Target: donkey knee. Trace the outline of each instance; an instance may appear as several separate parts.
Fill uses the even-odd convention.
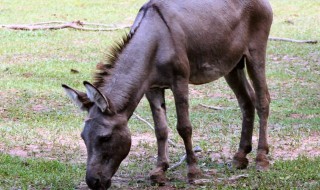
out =
[[[192,126],[188,125],[177,125],[177,130],[179,134],[182,138],[188,137],[192,135]]]
[[[257,113],[260,119],[267,119],[269,115],[269,103],[266,103],[265,105],[257,107]]]
[[[266,95],[269,105],[271,102],[271,98],[269,93],[268,90]]]
[[[252,119],[250,118],[254,117],[255,111],[255,106],[253,102],[249,101],[244,103],[239,107],[241,107],[241,111],[243,115],[244,119]]]
[[[161,128],[156,128],[155,132],[157,140],[160,141],[167,140],[168,138],[168,129],[167,127],[163,127]]]

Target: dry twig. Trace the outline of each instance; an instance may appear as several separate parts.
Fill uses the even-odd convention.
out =
[[[142,121],[148,125],[150,129],[151,128],[153,130],[155,130],[152,124],[146,120],[136,113],[133,113],[135,117],[141,121]]]
[[[112,31],[125,29],[130,27],[129,25],[117,26],[119,27],[109,25],[94,23],[90,23],[82,22],[78,20],[79,21],[67,22],[59,21],[55,21],[43,22],[25,25],[0,25],[1,28],[15,30],[27,30],[31,31],[38,30],[56,30],[68,28],[84,31]],[[98,26],[100,26],[100,28],[90,28],[84,27],[85,25]],[[105,28],[101,28],[102,25]]]
[[[0,25],[0,28],[6,29],[17,30],[27,30],[31,31],[38,30],[56,30],[68,28],[84,31],[110,31],[126,29],[131,27],[131,25],[127,25],[119,26],[96,23],[83,22],[79,20],[71,22],[59,21],[52,21],[36,23],[18,25],[20,24],[4,25]],[[274,41],[280,41],[298,43],[304,43],[315,44],[319,42],[316,40],[298,40],[286,38],[274,37],[269,37],[269,40]],[[95,26],[99,28],[88,28],[83,26]]]
[[[172,170],[180,166],[186,159],[186,154],[184,154],[180,159],[180,161],[168,168],[168,170]],[[196,153],[199,152],[203,151],[202,150],[200,146],[196,146],[193,151]]]
[[[180,166],[186,159],[186,154],[185,154],[180,158],[179,162],[175,163],[175,164],[168,168],[168,170],[172,170]]]
[[[284,70],[293,75],[295,75],[297,74],[293,71],[289,69],[286,69]]]
[[[215,110],[219,110],[232,109],[237,109],[235,108],[228,107],[222,108],[224,107],[209,106],[201,103],[199,105],[206,108]]]
[[[222,181],[234,182],[242,178],[248,178],[249,176],[249,174],[243,174],[239,175],[235,175],[230,177],[231,178],[226,179],[222,178],[218,178],[217,180]]]
[[[213,181],[213,179],[208,179],[204,178],[206,179],[198,179],[194,180],[193,184],[196,185],[204,185]]]
[[[316,40],[298,40],[286,38],[274,37],[269,37],[269,40],[272,41],[282,41],[286,42],[301,43],[306,43],[315,44],[319,42]]]
[[[134,116],[141,121],[147,124],[149,127],[150,128],[154,131],[155,130],[152,124],[140,116],[136,113],[134,113]],[[168,139],[168,143],[174,147],[183,147],[181,146],[180,146],[174,143],[172,140]]]
[[[231,183],[233,183],[240,179],[244,178],[248,178],[250,176],[247,174],[243,174],[239,175],[236,175],[232,176],[229,178],[219,178],[213,179],[209,178],[199,179],[195,180],[194,183],[196,185],[204,185],[208,183],[211,183],[212,181],[221,182],[225,181]]]
[[[226,108],[218,107],[217,107],[205,105],[201,103],[199,105],[206,108],[216,110],[223,110]]]
[[[172,170],[180,166],[186,159],[186,154],[185,154],[179,159],[181,160],[177,163],[168,168],[168,170]],[[136,113],[134,113],[134,116],[141,121],[145,123],[153,130],[155,130],[151,123],[146,120]],[[172,140],[168,139],[168,143],[174,147],[178,147],[183,148],[183,146],[176,145]],[[202,150],[200,146],[196,146],[194,149],[194,151],[195,153],[203,151]]]

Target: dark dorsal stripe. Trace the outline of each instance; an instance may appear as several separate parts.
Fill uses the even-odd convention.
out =
[[[166,26],[170,32],[171,34],[171,30],[164,16],[160,10],[158,6],[154,5],[153,6],[154,10],[156,11]]]

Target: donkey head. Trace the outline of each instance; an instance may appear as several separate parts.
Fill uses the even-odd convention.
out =
[[[71,100],[83,110],[87,111],[88,113],[84,128],[81,134],[81,136],[85,143],[87,150],[87,164],[86,181],[88,186],[92,189],[108,189],[111,185],[111,177],[114,175],[123,159],[128,155],[131,145],[131,135],[127,125],[127,119],[120,114],[116,114],[108,98],[103,95],[100,91],[88,82],[84,82],[87,93],[84,93],[73,89],[65,85],[62,86]]]

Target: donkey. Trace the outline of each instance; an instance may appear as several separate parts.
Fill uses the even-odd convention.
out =
[[[269,113],[270,97],[267,86],[265,72],[266,47],[273,16],[271,6],[267,0],[254,1],[250,0],[170,0],[150,0],[140,10],[129,33],[121,41],[114,45],[107,64],[100,64],[94,76],[94,83],[84,82],[86,93],[75,90],[66,85],[62,86],[73,102],[88,113],[83,131],[81,135],[86,145],[88,157],[87,161],[86,182],[91,189],[106,189],[110,187],[112,178],[122,161],[129,154],[131,143],[131,136],[127,123],[142,98],[145,94],[150,104],[154,121],[158,150],[158,157],[156,167],[150,172],[150,178],[153,183],[164,184],[166,179],[165,172],[168,168],[168,131],[166,118],[165,89],[171,89],[174,95],[177,118],[177,130],[184,142],[187,158],[188,174],[188,180],[191,184],[201,172],[197,166],[197,160],[192,148],[192,128],[189,116],[188,89],[189,84],[200,85],[224,77],[235,94],[241,109],[243,119],[241,137],[239,148],[233,158],[234,168],[243,169],[248,166],[247,154],[252,151],[252,136],[254,123],[255,109],[257,110],[260,128],[256,164],[257,169],[263,170],[269,167],[267,155],[269,151],[267,139],[267,121]],[[251,84],[246,78],[245,67],[251,80]]]

